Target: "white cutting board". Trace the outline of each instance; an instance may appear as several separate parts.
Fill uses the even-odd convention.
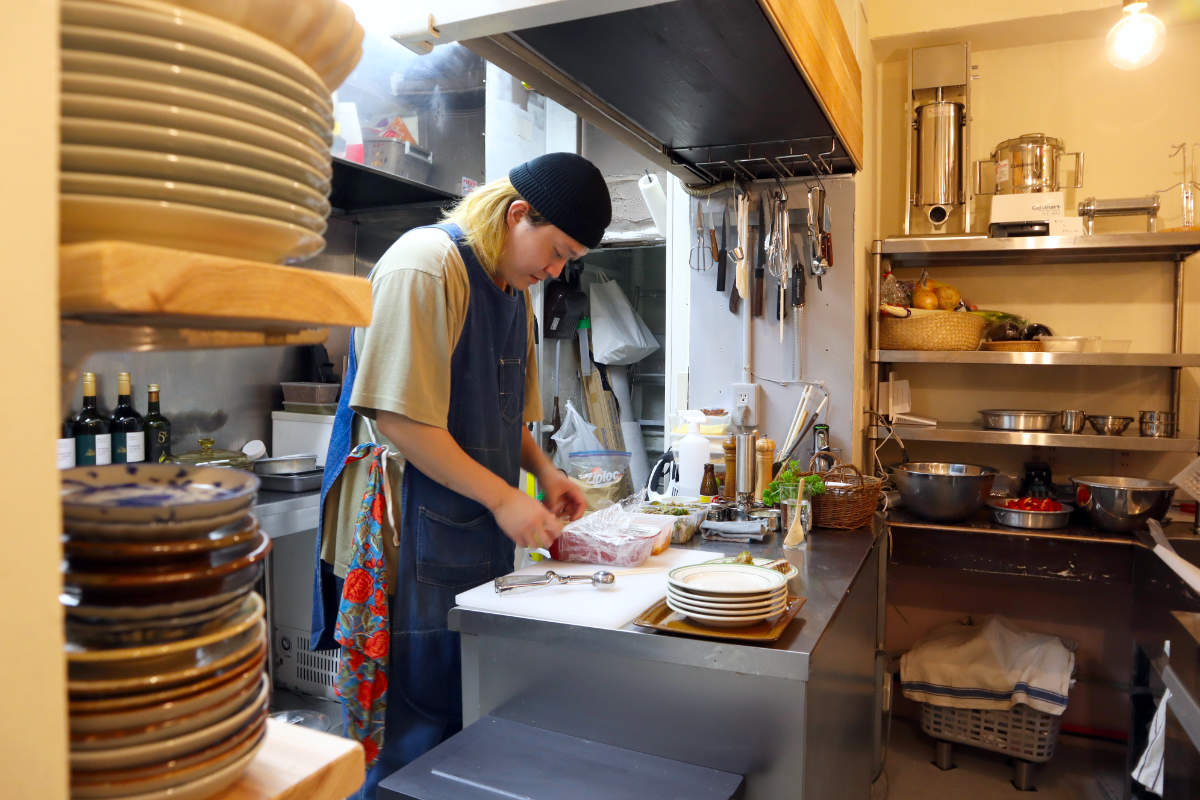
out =
[[[555,585],[513,589],[497,594],[492,581],[457,595],[455,605],[468,609],[585,626],[614,629],[621,628],[666,594],[667,572],[673,568],[720,558],[722,552],[668,547],[663,553],[649,558],[638,569],[655,568],[656,572],[620,575],[623,568],[547,560],[535,565],[517,570],[512,574],[541,574],[550,569],[561,575],[590,574],[603,569],[617,574],[613,585],[599,587],[588,583]]]

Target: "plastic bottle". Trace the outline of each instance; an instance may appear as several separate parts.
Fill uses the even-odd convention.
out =
[[[706,437],[699,433],[699,424],[705,419],[702,413],[691,411],[685,411],[680,414],[688,424],[688,433],[675,444],[674,448],[678,456],[679,475],[676,495],[699,498],[704,466],[709,460],[709,443]]]

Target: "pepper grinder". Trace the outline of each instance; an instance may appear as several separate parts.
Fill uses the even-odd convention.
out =
[[[723,442],[725,473],[725,479],[722,490],[722,497],[728,501],[736,500],[737,450],[736,436],[731,435]]]
[[[761,504],[764,492],[772,477],[772,469],[775,451],[775,441],[769,438],[761,438],[756,444],[757,461],[756,466],[757,479],[755,485],[754,495],[756,503]]]

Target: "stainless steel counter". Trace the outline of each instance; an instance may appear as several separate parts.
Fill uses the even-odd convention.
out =
[[[884,564],[880,546],[882,525],[851,532],[817,531],[804,551],[782,551],[776,537],[766,545],[752,546],[696,540],[690,546],[734,554],[743,548],[763,556],[785,555],[800,571],[790,588],[808,600],[780,641],[764,646],[670,635],[634,626],[608,630],[456,608],[450,611],[449,626],[462,633],[464,723],[469,724],[487,715],[746,776],[745,796],[749,800],[867,798],[875,762],[881,664],[876,655],[882,634]]]

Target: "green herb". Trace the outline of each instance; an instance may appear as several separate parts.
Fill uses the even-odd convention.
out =
[[[822,478],[818,475],[808,475],[801,478],[805,468],[800,462],[792,460],[781,469],[776,479],[769,483],[763,494],[763,504],[767,506],[776,506],[780,504],[779,487],[783,484],[796,484],[802,480],[807,484],[810,496],[824,493],[826,489]]]

